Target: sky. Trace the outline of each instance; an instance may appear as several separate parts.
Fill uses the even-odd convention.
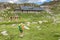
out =
[[[41,4],[45,2],[50,2],[52,0],[0,0],[0,2],[4,2],[15,3],[32,3]]]

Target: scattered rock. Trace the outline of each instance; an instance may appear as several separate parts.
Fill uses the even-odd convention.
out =
[[[28,30],[31,29],[26,26],[23,27]]]
[[[41,27],[39,26],[36,27],[38,28],[36,29],[41,30]]]
[[[42,24],[44,22],[42,21],[38,21],[39,24]]]
[[[30,26],[30,22],[27,22],[27,26]]]
[[[37,28],[40,28],[40,26],[37,26]]]
[[[2,31],[1,33],[2,35],[7,36],[8,35],[7,31]]]
[[[59,18],[55,18],[57,19],[54,19],[54,23],[60,23],[60,19]]]
[[[12,24],[12,26],[16,26],[16,24]]]
[[[47,20],[43,20],[43,22],[49,22]]]
[[[20,36],[22,39],[24,35],[20,35]]]
[[[58,40],[60,40],[59,38]]]
[[[12,22],[10,20],[7,22]]]

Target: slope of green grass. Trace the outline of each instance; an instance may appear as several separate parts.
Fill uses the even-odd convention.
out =
[[[53,8],[54,9],[54,13],[53,13],[54,15],[53,16],[45,12],[42,12],[37,14],[34,13],[16,13],[16,14],[12,13],[10,11],[8,12],[8,11],[5,11],[2,13],[2,12],[0,12],[0,17],[3,17],[5,19],[0,22],[0,40],[59,40],[60,39],[60,11],[57,10],[55,10],[55,8]],[[30,22],[31,23],[30,26],[28,26],[30,28],[30,30],[24,30],[24,37],[23,38],[21,38],[19,36],[20,34],[19,30],[18,30],[18,25],[19,23],[24,23],[26,25],[26,22]],[[13,19],[13,20],[10,20],[9,17],[17,15],[20,17],[17,20]],[[6,30],[9,35],[8,36],[5,36],[1,34],[2,31]],[[42,24],[39,24],[38,21],[42,21],[45,20],[49,22],[43,22]],[[37,22],[37,23],[32,23],[32,22]],[[55,23],[54,20],[56,20]],[[41,26],[38,28],[38,26]],[[15,25],[13,26],[13,25]],[[57,19],[57,20],[56,19]]]
[[[30,30],[24,30],[24,37],[22,38],[19,37],[20,34],[19,33],[18,26],[17,28],[18,24],[14,25],[16,26],[8,25],[0,25],[0,31],[7,30],[7,31],[9,35],[8,36],[4,36],[0,34],[0,40],[58,40],[60,37],[60,26],[59,28],[60,25],[58,24],[54,25],[56,24],[32,24],[29,26]],[[38,29],[37,26],[40,26],[41,30]]]
[[[20,21],[18,21],[17,23],[14,23],[15,22],[15,20],[10,21],[11,23],[8,22],[8,21],[7,21],[3,23],[1,22],[3,25],[0,25],[0,40],[58,40],[60,38],[60,23],[54,23],[53,21],[55,21],[53,19],[52,16],[50,16],[49,14],[46,13],[41,13],[41,14],[20,14],[18,13],[18,15],[22,17],[22,19],[19,18]],[[18,27],[17,27],[19,23],[18,22],[21,22],[22,23],[23,22],[24,24],[26,24],[26,22],[31,22],[31,25],[29,26],[30,30],[24,30],[24,37],[22,38],[19,37],[20,33],[19,33]],[[7,30],[8,34],[9,34],[8,36],[4,36],[1,34],[1,31],[3,31],[3,30]],[[46,23],[39,24],[38,21],[40,21],[40,20],[47,20],[48,22]],[[32,22],[37,22],[37,24],[32,24]],[[60,16],[56,16],[58,19]],[[12,26],[13,24],[15,24],[15,26]],[[38,26],[40,26],[40,28],[37,28]],[[7,23],[5,24],[5,23]],[[6,25],[6,24],[8,24]],[[39,30],[39,29],[41,29]],[[58,15],[58,14],[57,14]]]

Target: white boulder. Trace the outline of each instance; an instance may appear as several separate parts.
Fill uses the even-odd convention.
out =
[[[26,26],[23,27],[28,30],[30,29],[30,28]]]
[[[41,23],[42,25],[43,21],[38,21],[40,25]]]
[[[2,35],[7,36],[8,35],[7,31],[2,31],[1,33]]]
[[[30,26],[30,22],[27,22],[27,26]]]

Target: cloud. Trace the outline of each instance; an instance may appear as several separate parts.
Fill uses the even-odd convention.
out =
[[[10,3],[15,3],[12,1],[7,1]]]
[[[6,2],[13,3],[18,2],[18,0],[10,0]]]
[[[0,2],[5,2],[16,3],[38,3],[36,2],[42,3],[50,0],[0,0]]]
[[[13,3],[26,3],[30,0],[9,0],[6,2]]]
[[[27,2],[31,3],[29,2],[33,3],[40,2],[45,2],[47,0],[30,0]]]
[[[47,0],[38,0],[38,2],[45,2]]]

